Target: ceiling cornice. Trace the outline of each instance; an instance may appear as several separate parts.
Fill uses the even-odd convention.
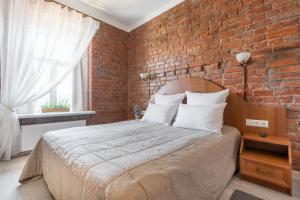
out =
[[[129,28],[121,23],[119,22],[115,19],[109,16],[105,13],[98,10],[97,9],[90,6],[81,2],[82,1],[66,0],[55,0],[58,2],[74,9],[86,14],[99,20],[106,23],[118,28],[127,32],[130,32]]]
[[[185,1],[186,0],[174,0],[165,5],[165,6],[161,7],[155,11],[150,14],[145,16],[145,17],[134,24],[130,26],[128,26],[122,23],[110,16],[104,12],[102,12],[80,1],[68,0],[55,0],[58,2],[72,8],[88,15],[97,19],[127,32],[129,32],[137,28],[147,22],[158,16],[168,10]]]
[[[170,2],[162,7],[161,7],[155,11],[148,15],[143,18],[133,25],[128,27],[128,30],[131,31],[146,23],[151,20],[160,15],[168,10],[185,1],[186,0],[174,0]]]

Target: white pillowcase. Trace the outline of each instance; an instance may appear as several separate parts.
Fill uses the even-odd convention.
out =
[[[190,105],[206,105],[217,104],[226,103],[227,96],[229,95],[229,89],[227,89],[222,91],[214,93],[195,93],[187,91],[186,92],[187,100],[187,104]]]
[[[224,110],[227,104],[225,103],[221,103],[223,104],[203,105],[194,105],[180,104],[176,119],[173,125],[173,126],[192,129],[201,130],[216,133],[221,134],[221,130],[223,125],[223,116]]]
[[[156,94],[155,97],[155,104],[165,105],[174,104],[178,104],[182,103],[182,102],[185,97],[185,93],[180,93],[178,94],[170,95],[166,95]]]
[[[154,122],[161,123],[166,125],[170,125],[172,122],[177,112],[179,104],[175,104],[163,105],[149,103],[149,104],[141,121]]]
[[[150,100],[149,98],[148,103],[156,104],[155,103],[155,95],[151,95]]]

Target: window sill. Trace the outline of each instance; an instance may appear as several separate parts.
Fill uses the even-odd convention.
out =
[[[45,113],[37,113],[23,114],[19,114],[17,115],[19,119],[36,118],[52,117],[69,116],[87,115],[93,115],[97,113],[94,111],[76,111],[74,112],[61,112]]]
[[[78,111],[76,112],[69,112],[49,113],[39,113],[23,114],[19,114],[18,116],[20,124],[21,125],[31,125],[35,124],[52,123],[68,121],[85,120],[91,117],[97,113],[94,111]]]

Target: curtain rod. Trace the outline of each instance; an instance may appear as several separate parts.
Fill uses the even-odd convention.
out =
[[[47,2],[52,2],[62,6],[62,7],[66,7],[70,10],[73,10],[83,15],[83,17],[89,17],[101,23],[102,23],[102,21],[96,18],[86,14],[80,11],[65,5],[61,3],[56,1],[57,0],[43,0]]]

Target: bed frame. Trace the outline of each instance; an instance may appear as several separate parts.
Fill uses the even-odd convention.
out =
[[[268,135],[285,136],[286,134],[286,109],[283,107],[278,107],[268,106],[262,105],[250,104],[244,101],[234,93],[230,93],[227,99],[227,105],[224,112],[224,124],[229,125],[235,127],[239,129],[241,133],[267,133]],[[199,78],[185,78],[176,80],[167,82],[168,83],[156,92],[159,94],[170,94],[181,93],[186,91],[197,92],[215,92],[219,91],[224,90],[224,87],[217,84],[211,81]],[[269,121],[269,128],[265,128],[253,127],[246,126],[246,119],[266,120]]]

